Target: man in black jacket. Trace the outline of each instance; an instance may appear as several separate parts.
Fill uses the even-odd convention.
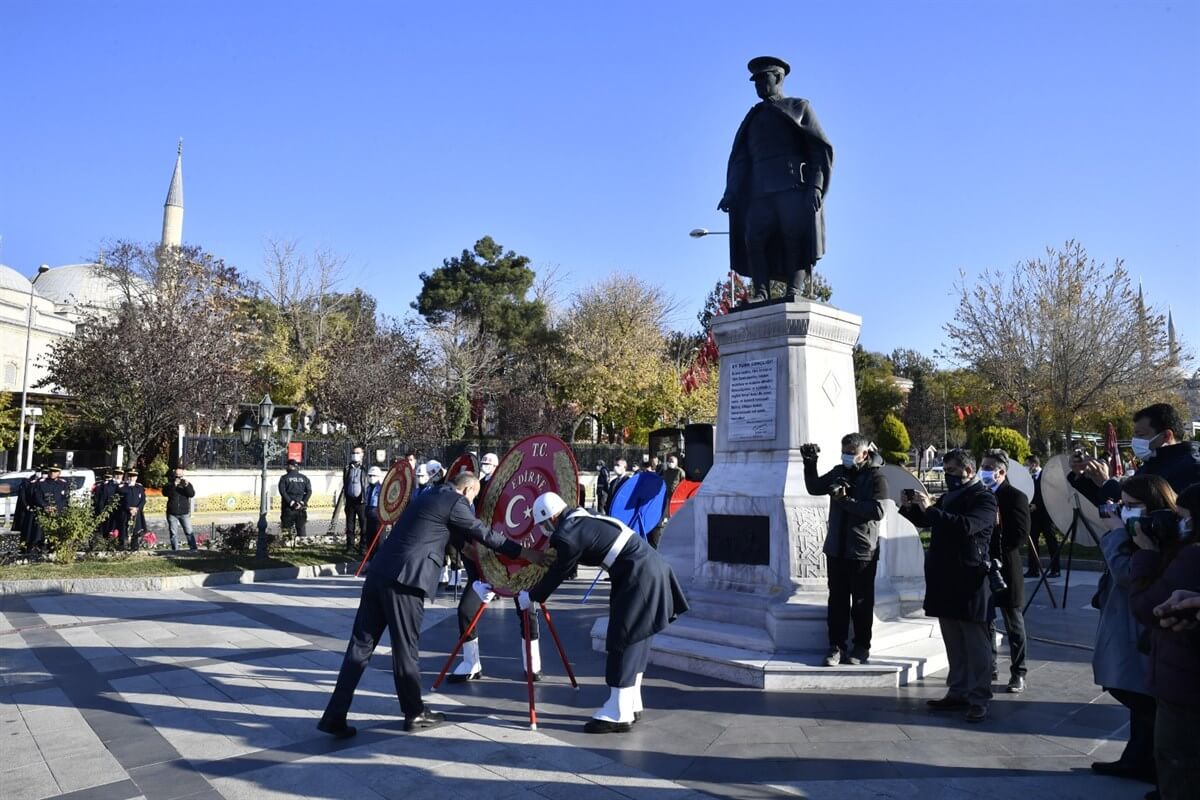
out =
[[[62,512],[67,506],[70,490],[70,483],[61,477],[61,468],[55,463],[49,467],[48,476],[34,485],[33,490],[33,502],[32,511],[53,515]],[[30,530],[34,533],[26,543],[27,549],[41,548],[44,543],[44,534],[35,517],[34,524]]]
[[[555,561],[536,585],[517,594],[518,607],[529,610],[535,603],[544,603],[577,565],[602,567],[610,576],[609,617],[606,635],[606,683],[610,689],[609,699],[583,728],[587,734],[627,732],[642,715],[641,681],[648,662],[651,638],[689,608],[675,575],[663,557],[631,529],[616,519],[592,516],[583,508],[569,508],[558,494],[548,491],[537,498],[532,509],[533,519],[550,538],[550,546],[556,551]]]
[[[105,470],[97,477],[104,479],[95,485],[93,493],[93,512],[98,515],[110,504],[117,495],[117,491],[124,476],[123,471],[118,469]],[[99,520],[97,525],[96,536],[102,538],[107,538],[117,528],[116,517],[116,506],[105,518]]]
[[[311,481],[299,471],[299,461],[290,458],[286,463],[286,473],[279,479],[278,488],[281,499],[281,530],[286,531],[294,527],[298,537],[306,536],[307,505],[312,493]]]
[[[1024,462],[1034,481],[1034,494],[1030,501],[1031,524],[1030,535],[1031,545],[1028,556],[1028,567],[1024,577],[1038,578],[1040,574],[1037,549],[1043,541],[1050,560],[1049,564],[1048,577],[1057,578],[1060,574],[1060,547],[1056,537],[1054,526],[1045,507],[1042,495],[1042,471],[1040,459],[1035,455],[1030,455]]]
[[[452,481],[413,498],[370,563],[352,633],[335,688],[317,729],[342,739],[356,734],[356,730],[345,723],[354,692],[385,627],[389,631],[395,687],[408,731],[431,727],[445,720],[444,714],[426,709],[421,696],[419,654],[419,639],[425,599],[434,597],[448,544],[461,548],[467,538],[509,557],[540,563],[545,555],[528,549],[490,529],[475,517],[471,507],[479,489],[479,481],[471,472],[458,474]]]
[[[1143,462],[1136,474],[1158,475],[1168,482],[1177,494],[1189,486],[1200,482],[1200,443],[1193,441],[1183,441],[1183,428],[1178,412],[1170,404],[1160,403],[1142,409],[1135,413],[1131,448],[1138,459]]]
[[[197,546],[190,519],[192,499],[195,495],[195,488],[185,477],[185,469],[180,465],[174,470],[174,474],[163,488],[163,494],[167,500],[166,512],[171,550],[176,550],[178,546],[178,532],[182,532],[186,537],[190,551],[197,551]]]
[[[948,492],[935,501],[928,494],[917,492],[907,494],[899,512],[919,528],[930,528],[931,538],[925,561],[926,593],[924,601],[925,615],[938,618],[949,660],[948,693],[942,698],[926,702],[934,710],[967,708],[967,721],[980,722],[986,719],[988,704],[991,698],[991,644],[989,640],[988,611],[989,588],[988,579],[990,542],[998,511],[996,497],[977,479],[975,457],[965,450],[952,450],[942,459]]]
[[[1007,685],[1007,692],[1019,693],[1025,690],[1026,664],[1026,635],[1022,609],[1025,597],[1020,548],[1029,537],[1031,515],[1027,496],[1007,480],[1008,454],[1001,448],[986,451],[980,463],[980,480],[995,496],[998,508],[998,517],[992,533],[990,548],[991,559],[1000,561],[1000,571],[1008,588],[991,596],[992,607],[1001,611],[1009,643],[1010,659],[1010,679]],[[996,674],[997,652],[992,621],[995,616],[993,612],[989,616],[989,628],[992,647],[992,675]]]
[[[828,495],[830,499],[827,536],[823,548],[826,556],[829,592],[827,618],[830,649],[824,661],[825,667],[845,663],[856,665],[868,663],[873,623],[874,587],[879,555],[878,543],[879,525],[885,514],[883,502],[889,497],[887,483],[880,470],[883,462],[878,453],[871,451],[867,437],[857,432],[842,437],[841,463],[821,477],[817,473],[818,446],[812,443],[801,446],[806,489],[813,496]],[[847,643],[851,618],[854,626],[854,648],[847,654]]]
[[[356,528],[359,533],[357,552],[361,555],[363,551],[363,540],[366,529],[366,515],[364,501],[368,480],[367,468],[363,465],[364,449],[360,446],[356,446],[352,449],[351,460],[343,472],[342,494],[344,503],[346,544],[346,551],[355,550],[355,536]]]

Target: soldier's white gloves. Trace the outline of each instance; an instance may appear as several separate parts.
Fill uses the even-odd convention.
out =
[[[519,608],[523,611],[528,609],[532,606],[532,602],[527,591],[520,591],[517,596],[517,601]]]
[[[484,603],[490,603],[495,599],[496,595],[492,590],[490,585],[484,582],[476,580],[472,585],[472,590],[479,598]]]

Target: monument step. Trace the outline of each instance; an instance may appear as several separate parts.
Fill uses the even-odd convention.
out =
[[[869,664],[826,667],[821,664],[825,653],[816,651],[768,653],[674,634],[679,623],[655,636],[652,643],[650,662],[661,666],[703,675],[741,685],[768,690],[787,690],[892,687],[902,686],[946,668],[948,664],[942,640],[932,635],[909,639],[905,643],[889,647],[874,647]],[[593,649],[603,651],[607,619],[601,618],[592,629]],[[878,628],[888,628],[896,624],[904,625],[904,637],[913,637],[919,625],[912,621],[882,623]],[[878,629],[879,641],[886,643],[892,639],[893,632]],[[929,629],[936,629],[936,620],[929,620]],[[680,632],[690,632],[696,629],[683,627]]]
[[[693,617],[690,613],[678,619],[666,630],[669,634],[678,638],[700,641],[768,654],[774,649],[774,645],[768,633],[764,628],[713,620],[700,617]]]

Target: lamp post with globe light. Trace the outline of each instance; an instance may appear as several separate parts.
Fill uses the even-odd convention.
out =
[[[260,491],[260,511],[256,549],[256,558],[261,559],[267,556],[267,536],[269,504],[269,496],[267,486],[267,474],[269,461],[286,453],[293,434],[291,419],[294,408],[275,406],[268,393],[257,406],[244,405],[238,429],[242,443],[247,446],[254,444],[261,462]],[[283,416],[283,423],[278,433],[278,441],[274,435],[274,420],[276,416]],[[257,430],[257,440],[253,439]]]

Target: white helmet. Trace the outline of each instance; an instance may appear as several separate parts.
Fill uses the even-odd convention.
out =
[[[486,453],[482,458],[481,465],[487,466],[488,465],[493,466],[498,466],[499,462],[498,457],[495,453]]]
[[[425,465],[425,467],[430,480],[434,480],[444,471],[441,463],[435,460],[430,460]]]
[[[561,514],[567,507],[565,501],[557,494],[553,492],[546,492],[537,497],[533,505],[532,512],[533,523],[540,525]]]
[[[368,477],[380,477],[384,474],[382,470],[379,466],[371,466],[368,471]]]

